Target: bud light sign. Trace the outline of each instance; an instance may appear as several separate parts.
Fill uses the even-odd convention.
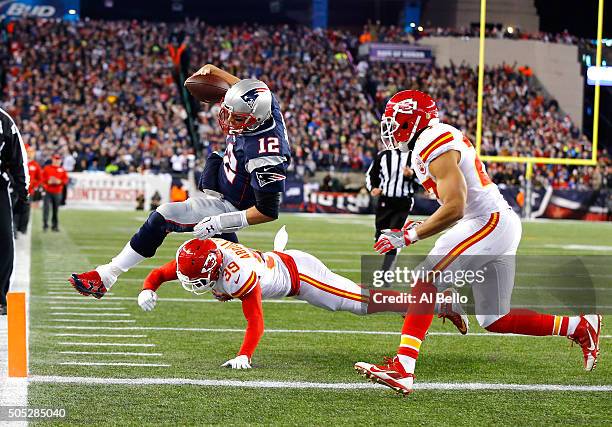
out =
[[[9,19],[14,19],[26,17],[35,18],[61,18],[67,20],[78,20],[80,9],[80,0],[0,0],[0,16]]]

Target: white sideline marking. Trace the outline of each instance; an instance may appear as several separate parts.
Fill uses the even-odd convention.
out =
[[[48,321],[55,322],[73,322],[77,321],[81,323],[130,323],[134,323],[137,321],[133,320],[93,320],[71,319],[51,319]]]
[[[58,345],[71,346],[105,346],[128,347],[155,347],[155,344],[145,343],[109,343],[87,342],[59,342]]]
[[[50,304],[52,309],[57,310],[71,310],[74,312],[80,312],[103,311],[122,311],[127,309],[123,307],[85,307],[65,306],[61,306],[53,304]]]
[[[71,316],[75,316],[96,317],[131,317],[131,314],[127,313],[86,313],[66,312],[52,312],[51,315],[56,316],[60,316],[64,315]]]
[[[110,334],[90,334],[70,333],[61,333],[57,334],[52,334],[53,336],[62,337],[95,337],[126,338],[147,338],[147,335],[132,335]]]
[[[27,406],[27,391],[28,382],[26,378],[8,378],[7,351],[7,320],[6,316],[0,316],[0,330],[1,334],[0,343],[0,407],[5,406]],[[20,238],[15,241],[15,256],[13,276],[14,281],[11,285],[11,291],[21,292],[25,292],[26,296],[26,345],[29,349],[30,301],[30,284],[31,278],[30,274],[31,254],[31,223],[26,235]],[[16,422],[12,425],[22,425],[27,426],[28,422]]]
[[[123,352],[99,352],[77,351],[62,351],[58,353],[61,354],[84,355],[115,355],[132,356],[155,357],[159,357],[164,355],[161,353],[145,353]]]
[[[191,385],[207,387],[271,388],[279,389],[323,389],[346,390],[373,389],[387,389],[383,386],[366,382],[360,383],[325,383],[294,381],[250,381],[228,380],[189,379],[173,378],[113,378],[46,376],[35,375],[29,378],[31,382],[46,383],[81,384],[116,385]],[[583,386],[552,384],[515,384],[493,383],[442,383],[433,382],[429,383],[416,383],[414,387],[418,390],[458,390],[462,391],[487,390],[534,391],[548,392],[552,391],[579,392],[612,392],[612,386],[608,385],[598,386]],[[79,364],[77,361],[61,364]]]
[[[546,244],[542,247],[551,248],[555,248],[567,250],[584,250],[589,251],[587,250],[598,251],[612,251],[612,246],[594,245],[570,244],[566,245],[550,244]]]
[[[175,331],[198,332],[229,332],[244,333],[244,329],[232,328],[192,328],[170,327],[115,327],[61,326],[42,326],[42,328],[73,330],[71,329],[96,330],[132,330],[155,331]],[[375,331],[353,330],[310,330],[288,329],[266,329],[264,333],[327,334],[368,335],[389,335],[400,336],[400,331]],[[429,332],[428,336],[454,336],[459,338],[474,337],[513,337],[536,338],[541,338],[543,337],[515,334],[503,334],[489,333],[473,332],[466,335],[461,335],[457,332]],[[612,335],[600,335],[600,339],[604,338],[607,339],[612,338]],[[560,336],[550,336],[558,338]]]
[[[166,364],[161,364],[139,363],[135,363],[113,362],[87,362],[86,366],[119,366],[142,367],[169,367],[172,365]],[[74,365],[83,366],[83,362],[60,362],[59,365]]]
[[[67,291],[50,291],[46,293],[50,295],[75,295],[75,292]],[[104,295],[109,296],[115,295],[111,292],[108,292]],[[85,297],[84,295],[83,297]]]
[[[93,307],[91,308],[104,309],[108,305],[122,305],[123,303],[116,301],[106,301],[108,300],[101,301],[92,299],[78,298],[73,298],[69,299],[64,297],[53,297],[35,296],[32,298],[41,299],[49,299],[48,303],[51,308],[54,308],[55,305],[70,305],[75,308],[85,308],[97,305],[99,307]]]
[[[219,302],[215,299],[207,298],[163,298],[163,302],[183,302],[206,303],[212,303]],[[273,300],[265,300],[261,302],[265,303],[296,304],[307,304],[307,302],[298,300],[288,299],[275,299]],[[74,296],[70,297],[58,296],[36,296],[37,299],[60,300],[80,300],[84,297]],[[121,304],[116,301],[131,301],[136,303],[137,299],[136,297],[113,297],[110,302],[106,300],[103,302],[97,304]],[[234,302],[238,302],[237,300],[231,300]]]

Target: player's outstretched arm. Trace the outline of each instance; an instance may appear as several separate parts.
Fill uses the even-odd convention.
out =
[[[194,75],[202,75],[213,74],[221,78],[227,82],[231,86],[241,80],[239,78],[211,64],[206,64],[197,71]]]
[[[143,284],[143,288],[138,297],[138,305],[145,311],[152,311],[156,304],[158,298],[156,292],[159,287],[165,282],[177,279],[176,268],[176,260],[172,260],[164,265],[151,271],[145,279]]]
[[[258,283],[254,288],[243,297],[241,297],[243,313],[247,321],[247,326],[242,345],[236,358],[227,361],[221,366],[236,369],[251,369],[251,358],[264,332],[264,326],[262,302],[261,291],[261,287]]]

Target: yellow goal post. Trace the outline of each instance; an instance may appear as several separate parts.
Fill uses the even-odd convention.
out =
[[[484,77],[485,51],[486,8],[487,0],[481,0],[480,17],[479,51],[478,72],[477,108],[476,150],[481,160],[486,161],[504,163],[521,163],[526,164],[526,177],[527,181],[531,180],[533,164],[554,164],[588,166],[597,166],[598,127],[599,121],[600,85],[598,81],[595,82],[593,122],[592,151],[591,159],[560,158],[517,156],[506,156],[482,155],[481,150],[482,139],[483,99]],[[598,6],[597,29],[596,66],[600,68],[602,59],[602,40],[604,7],[604,0],[599,0]]]

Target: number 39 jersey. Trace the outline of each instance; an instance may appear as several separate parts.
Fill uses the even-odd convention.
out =
[[[412,154],[411,163],[419,181],[426,190],[436,197],[439,203],[442,204],[438,197],[436,179],[431,174],[429,168],[432,161],[447,151],[454,150],[459,151],[461,158],[458,165],[465,179],[467,188],[467,203],[464,215],[464,220],[509,208],[509,206],[499,191],[498,187],[492,182],[470,141],[457,129],[447,124],[438,123],[422,131],[416,142]]]
[[[253,189],[264,192],[284,192],[284,187],[287,168],[290,164],[291,154],[284,120],[277,99],[273,95],[272,100],[272,117],[253,132],[244,132],[238,135],[229,135],[226,140],[226,148],[221,169],[218,175],[218,189],[231,204],[241,211],[255,205],[255,198]]]

